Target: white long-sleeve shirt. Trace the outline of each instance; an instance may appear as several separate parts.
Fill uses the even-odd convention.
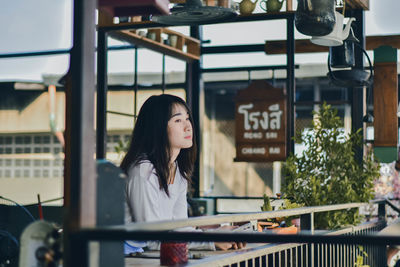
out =
[[[129,218],[131,222],[149,222],[165,220],[172,220],[188,218],[187,211],[187,202],[186,198],[187,188],[187,180],[182,177],[177,165],[174,183],[168,185],[169,196],[160,187],[157,175],[152,163],[148,160],[144,160],[128,169],[128,178],[125,191],[128,209],[129,214],[126,214],[125,218]],[[215,250],[214,242],[191,242],[188,249],[198,249]],[[149,249],[159,249],[159,242],[148,242]],[[191,231],[197,231],[193,227]]]

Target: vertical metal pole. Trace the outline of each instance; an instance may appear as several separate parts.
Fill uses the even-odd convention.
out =
[[[378,206],[378,216],[379,220],[381,220],[385,221],[385,224],[387,219],[386,212],[386,204],[384,201],[383,203],[379,203]]]
[[[162,94],[166,93],[165,92],[166,87],[165,80],[165,54],[163,54],[162,57]]]
[[[352,130],[353,132],[361,128],[362,130],[361,135],[364,135],[363,125],[362,120],[364,112],[364,95],[365,87],[360,88],[352,88]],[[352,16],[356,18],[356,25],[354,33],[360,42],[360,46],[365,49],[365,35],[364,31],[365,19],[363,10],[353,10]],[[355,68],[364,69],[364,57],[363,52],[359,49],[355,49]],[[358,147],[358,146],[354,148],[355,150],[355,159],[361,164],[363,156],[363,147]]]
[[[136,45],[135,47],[135,51],[134,68],[134,117],[136,123],[137,115],[137,103],[138,85],[138,49]]]
[[[191,62],[187,64],[186,69],[187,98],[187,102],[192,112],[194,120],[194,131],[196,136],[197,150],[197,155],[194,173],[193,178],[193,197],[199,197],[200,189],[200,165],[201,157],[200,159],[201,142],[201,138],[202,122],[201,117],[204,112],[204,87],[201,78],[201,58],[200,60]],[[190,26],[190,36],[200,40],[201,44],[202,36],[202,30],[201,26]]]
[[[66,82],[66,126],[65,135],[66,139],[64,185],[64,208],[65,212],[64,223],[64,266],[88,266],[88,251],[82,248],[77,240],[69,237],[70,233],[77,232],[83,227],[95,227],[96,211],[95,207],[96,195],[96,177],[94,157],[95,149],[94,112],[95,80],[95,22],[96,0],[74,0],[73,46],[70,57],[70,75]]]
[[[98,32],[97,49],[97,104],[96,111],[97,118],[96,123],[97,127],[96,129],[97,133],[96,146],[96,159],[102,159],[106,158],[107,138],[107,93],[108,89],[107,84],[107,61],[108,57],[107,52],[107,48],[108,44],[107,39],[107,32],[99,28]]]
[[[306,214],[300,215],[300,227],[301,231],[309,231],[312,235],[314,232],[314,213],[312,212],[308,214]],[[310,243],[308,245],[308,249],[305,256],[308,260],[308,262],[306,266],[313,267],[314,265],[315,259],[314,248],[314,244]]]
[[[295,122],[294,118],[295,112],[294,102],[295,90],[295,54],[294,19],[294,15],[288,17],[286,22],[287,30],[287,39],[286,43],[287,51],[287,77],[286,81],[287,93],[287,128],[288,128],[286,141],[287,145],[286,151],[288,156],[290,153],[294,153],[294,142],[293,138],[295,134]]]

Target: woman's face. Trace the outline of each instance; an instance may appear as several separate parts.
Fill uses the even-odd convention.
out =
[[[169,121],[168,120],[168,125],[167,129],[170,146],[173,151],[179,150],[185,148],[190,148],[193,144],[193,138],[192,125],[190,121],[188,112],[184,106],[180,104],[175,104],[172,109],[172,115]]]

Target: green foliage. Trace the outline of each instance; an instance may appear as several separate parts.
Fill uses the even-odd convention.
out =
[[[379,164],[374,161],[372,152],[363,158],[360,165],[355,158],[354,148],[362,146],[362,137],[359,130],[346,136],[343,132],[342,122],[335,109],[324,103],[319,112],[312,112],[315,117],[312,130],[306,134],[296,133],[295,142],[305,144],[307,148],[300,156],[290,155],[285,162],[283,167],[285,179],[283,186],[283,191],[287,197],[306,206],[315,206],[355,202],[365,202],[373,199],[373,181],[379,174]],[[335,211],[315,214],[315,228],[320,229],[332,229],[347,225],[353,225],[358,223],[360,219],[357,208],[346,211]]]
[[[272,207],[270,202],[270,198],[265,194],[263,196],[264,202],[262,207],[261,205],[261,210],[264,211],[272,211]]]
[[[129,142],[124,142],[121,140],[119,140],[117,144],[114,148],[116,153],[119,154],[124,154],[128,151],[129,147]]]
[[[368,255],[364,250],[362,246],[358,246],[358,252],[356,258],[356,262],[354,263],[354,267],[371,267],[368,265],[364,264],[364,257],[368,257]]]
[[[284,209],[292,209],[299,208],[304,206],[304,204],[300,204],[298,203],[292,202],[288,199],[284,199],[284,202],[282,206],[278,208],[281,210]],[[298,218],[300,216],[296,215],[298,216],[290,216],[285,218],[285,221],[287,227],[292,226],[292,219]]]
[[[304,205],[292,202],[288,199],[284,199],[284,201],[282,204],[279,208],[279,210],[287,209],[291,209],[298,208],[304,206]],[[265,193],[263,196],[264,202],[262,207],[261,205],[261,210],[264,211],[271,211],[273,210],[270,199]],[[286,218],[285,217],[286,226],[291,226],[292,224],[291,220],[299,216],[290,216]],[[275,219],[267,219],[267,221],[278,222],[281,220],[278,220],[283,218],[277,218]]]

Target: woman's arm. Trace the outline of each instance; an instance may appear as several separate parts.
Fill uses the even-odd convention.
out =
[[[160,202],[159,200],[160,196],[160,189],[158,183],[158,179],[154,171],[153,165],[149,162],[143,162],[130,169],[126,190],[126,196],[133,222],[145,222],[161,220]]]

